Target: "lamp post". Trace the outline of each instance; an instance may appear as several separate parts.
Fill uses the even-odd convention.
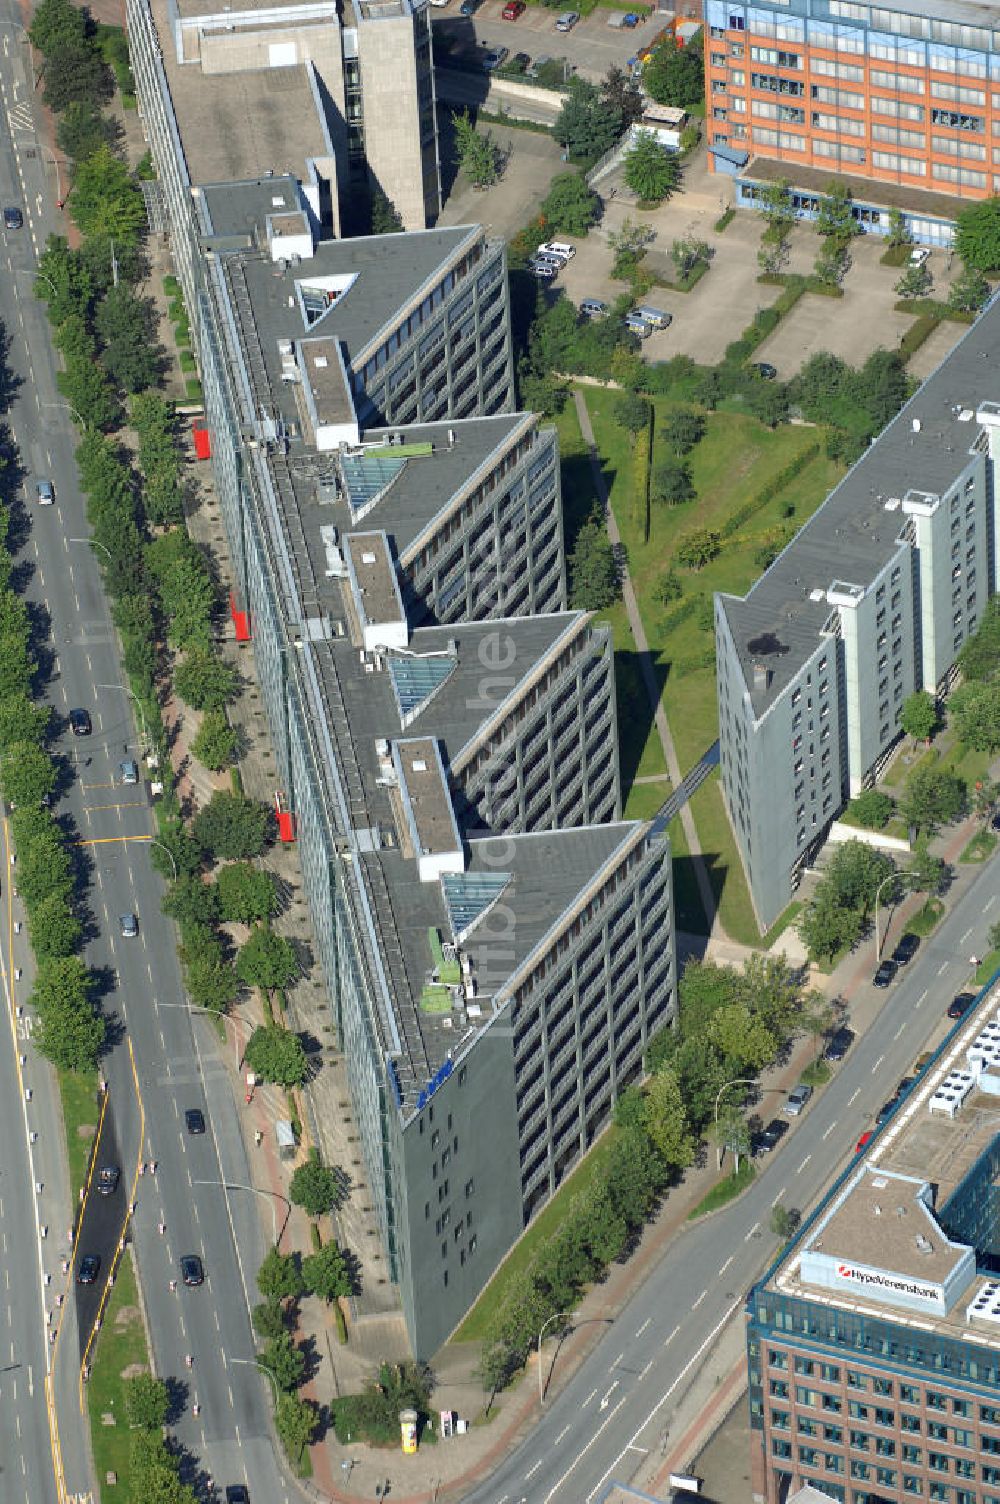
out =
[[[883,889],[891,883],[897,881],[913,880],[914,875],[905,871],[897,871],[893,870],[881,881],[876,891],[875,906],[875,957],[877,966],[881,959],[883,938],[880,932],[880,922],[879,913],[880,899]],[[885,929],[888,931],[888,924]]]
[[[147,731],[144,710],[138,697],[130,687],[122,684],[96,684],[96,689],[115,690],[127,694],[134,701],[139,713],[141,729],[143,748],[147,745]]]
[[[235,1364],[241,1364],[247,1366],[253,1366],[268,1377],[274,1389],[276,1407],[280,1400],[280,1387],[272,1369],[258,1358],[252,1359],[240,1359],[227,1356],[227,1362]]]
[[[572,1314],[568,1312],[557,1312],[549,1316],[543,1324],[538,1337],[538,1371],[539,1399],[540,1405],[544,1405],[545,1390],[548,1384],[543,1382],[542,1359],[542,1344],[546,1330],[553,1322],[563,1319],[570,1319]]]
[[[44,143],[38,143],[43,153],[47,153],[48,157],[51,161],[56,170],[57,196],[57,208],[62,209],[65,201],[64,201],[61,188],[60,164],[54,153]]]
[[[199,1006],[187,1002],[181,1003],[169,1003],[158,1001],[157,1008],[163,1008],[182,1009],[190,1013],[198,1013],[233,1024],[234,1030],[234,1043],[237,1056],[237,1070],[241,1067],[243,1062],[239,1050],[239,1038],[236,1028],[237,1020],[230,1014],[222,1011]],[[161,844],[152,841],[151,844]]]
[[[279,1193],[236,1182],[208,1180],[195,1180],[191,1184],[203,1186],[214,1186],[225,1190],[238,1189],[263,1197],[269,1196],[273,1198],[271,1203],[272,1219],[272,1233],[275,1247],[278,1248],[290,1215],[290,1203],[288,1199]],[[279,1234],[277,1230],[276,1209],[274,1205],[274,1200],[282,1201],[286,1209],[285,1221]]]
[[[149,844],[157,847],[163,851],[167,856],[171,864],[174,882],[178,880],[178,870],[176,861],[173,854],[167,846],[162,842],[151,838]],[[209,1010],[198,1010],[201,1011],[211,1011]],[[187,1006],[185,1005],[176,1005],[179,1006]]]
[[[714,1119],[717,1143],[717,1169],[721,1169],[723,1153],[721,1145],[718,1141],[719,1109],[721,1099],[725,1091],[734,1086],[741,1085],[753,1085],[757,1084],[754,1078],[735,1078],[723,1084],[716,1096],[714,1108]]]
[[[85,429],[89,426],[86,421],[75,407],[68,403],[64,402],[43,402],[42,406],[50,408],[68,410],[72,415],[81,428]]]
[[[52,279],[46,274],[42,273],[36,269],[16,268],[14,270],[16,275],[28,276],[35,280],[41,280],[47,283],[55,296],[58,296],[58,290]]]
[[[107,557],[109,561],[113,563],[113,559],[110,550],[103,544],[93,538],[85,538],[71,537],[66,540],[74,544],[81,544],[100,549]]]

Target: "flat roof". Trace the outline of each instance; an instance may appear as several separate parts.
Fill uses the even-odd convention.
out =
[[[363,621],[374,626],[402,621],[404,616],[395,567],[385,535],[380,533],[358,533],[347,536],[345,543],[357,592],[356,606]]]
[[[902,546],[899,538],[906,520],[898,502],[910,491],[944,495],[969,462],[969,452],[981,434],[974,413],[983,400],[1000,393],[1000,383],[993,375],[1000,338],[1000,302],[995,301],[981,316],[743,598],[723,594],[719,598],[731,630],[755,714],[760,717],[784,691],[820,644],[822,631],[835,609],[825,595],[836,584],[868,588]],[[763,662],[770,671],[769,681],[754,685],[754,665]]]
[[[393,746],[394,760],[398,768],[404,806],[410,821],[416,856],[430,856],[453,852],[461,846],[451,798],[437,740],[431,736],[398,739]]]
[[[308,24],[312,20],[326,20],[337,13],[336,0],[238,0],[231,6],[222,3],[218,0],[173,0],[178,14],[183,21],[215,20],[221,23],[233,23],[238,25],[244,14],[254,18],[255,24],[260,25],[258,12],[278,12],[287,9],[296,11],[296,24]],[[281,25],[288,25],[287,21],[282,21]]]
[[[327,154],[324,125],[315,110],[308,72],[304,65],[269,68],[248,72],[204,73],[199,64],[177,64],[168,0],[149,0],[189,178],[192,185],[240,180],[271,170],[276,174],[292,172],[301,178],[308,158]],[[261,0],[260,9],[269,8],[270,0]]]
[[[905,210],[912,216],[953,222],[961,211],[969,207],[970,201],[944,191],[936,192],[904,186],[855,174],[808,167],[755,155],[740,173],[741,178],[789,182],[793,190],[803,190],[825,196],[832,181],[847,186],[855,203],[888,209],[896,207]],[[935,3],[933,14],[944,14]],[[997,21],[1000,25],[1000,11],[996,11]],[[708,150],[717,151],[718,147],[710,145]]]
[[[317,423],[321,426],[352,424],[355,419],[355,410],[338,342],[331,337],[301,340],[299,347],[304,367],[304,379],[308,386]]]
[[[960,1279],[965,1246],[954,1229],[945,1230],[941,1223],[949,1198],[1000,1133],[1000,1097],[974,1088],[954,1116],[930,1111],[929,1103],[949,1074],[967,1066],[968,1054],[985,1027],[999,1015],[1000,983],[985,990],[975,1008],[955,1027],[894,1114],[831,1189],[793,1243],[765,1277],[764,1286],[838,1309],[868,1311],[897,1323],[959,1335],[970,1341],[997,1346],[983,1324],[968,1321],[967,1306],[995,1281],[969,1263],[969,1279],[952,1291],[953,1301],[947,1314],[903,1309],[897,1302],[881,1298],[878,1283],[862,1283],[856,1296],[844,1288],[829,1289],[803,1277],[800,1263],[813,1249],[832,1258],[892,1271],[912,1280],[944,1284],[953,1272]],[[923,1206],[916,1205],[921,1186],[929,1193]]]

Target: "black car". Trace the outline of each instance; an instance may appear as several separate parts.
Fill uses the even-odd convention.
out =
[[[961,992],[953,998],[947,1009],[947,1016],[952,1019],[958,1019],[964,1016],[975,1001],[975,995],[968,992]]]
[[[69,711],[69,724],[74,736],[83,736],[91,734],[92,724],[90,715],[84,708],[74,708]]]
[[[879,988],[887,988],[894,979],[898,968],[895,960],[887,959],[881,962],[873,978],[873,985]]]
[[[827,1060],[837,1062],[844,1058],[854,1041],[854,1034],[849,1028],[841,1027],[831,1037],[825,1052]]]
[[[762,379],[767,381],[776,380],[778,373],[776,367],[767,362],[758,362],[753,364],[751,368]]]
[[[200,1109],[187,1109],[185,1113],[185,1123],[187,1131],[190,1135],[197,1135],[204,1134],[206,1130],[204,1114]]]
[[[913,957],[919,947],[920,939],[918,935],[908,932],[903,935],[897,944],[893,952],[892,958],[898,966],[906,965]]]
[[[101,1265],[100,1256],[93,1254],[83,1256],[78,1267],[77,1280],[81,1285],[89,1285],[96,1281]]]
[[[481,7],[483,0],[462,0],[459,10],[460,15],[464,17],[472,17]]]
[[[113,1194],[117,1189],[120,1179],[120,1169],[116,1166],[106,1166],[99,1169],[97,1176],[97,1188],[100,1194],[107,1196]]]
[[[21,208],[14,206],[6,206],[3,211],[3,215],[4,227],[9,230],[17,230],[23,228],[23,214]]]
[[[788,1129],[788,1125],[785,1121],[775,1118],[762,1129],[752,1140],[752,1152],[757,1153],[767,1153],[772,1151],[777,1145]]]
[[[226,1504],[249,1504],[249,1495],[248,1490],[245,1485],[240,1484],[238,1485],[227,1485],[225,1494]]]
[[[892,1114],[896,1109],[899,1104],[900,1099],[898,1095],[894,1095],[884,1103],[877,1114],[876,1121],[876,1126],[881,1126]]]
[[[196,1255],[187,1255],[180,1258],[180,1269],[183,1281],[186,1286],[193,1287],[200,1286],[204,1281],[204,1274],[202,1260]]]
[[[915,1076],[904,1076],[899,1082],[896,1089],[896,1095],[898,1099],[902,1099],[911,1089],[915,1082]]]

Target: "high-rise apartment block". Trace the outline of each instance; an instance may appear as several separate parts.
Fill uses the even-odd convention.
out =
[[[705,62],[709,149],[721,147],[723,163],[748,156],[780,164],[780,173],[794,185],[822,191],[824,175],[842,174],[868,180],[864,191],[878,203],[878,184],[895,185],[897,196],[888,200],[911,209],[910,221],[919,238],[939,238],[931,192],[955,199],[982,199],[1000,190],[1000,18],[990,7],[945,0],[933,6],[911,3],[865,4],[850,0],[762,0],[753,6],[729,0],[705,0]],[[752,160],[744,176],[756,176]]]
[[[1000,305],[988,309],[744,597],[716,596],[717,679],[722,779],[725,798],[762,930],[773,922],[790,899],[800,871],[823,841],[831,822],[850,797],[871,786],[899,738],[902,703],[916,689],[939,695],[949,684],[957,655],[978,624],[985,602],[996,589],[998,518],[995,468],[1000,440],[1000,411],[989,376],[1000,330]]]
[[[1000,1162],[1000,995],[994,988],[953,1032],[873,1142],[844,1172],[796,1238],[751,1292],[747,1302],[753,1498],[778,1504],[803,1487],[842,1504],[992,1504],[1000,1500],[1000,1286],[997,1269],[1000,1202],[995,1188]]]
[[[533,415],[515,411],[504,249],[477,225],[350,240],[321,238],[306,187],[287,175],[200,186],[174,239],[187,263],[217,492],[229,544],[234,630],[251,638],[284,801],[293,815],[317,952],[345,1065],[388,1282],[398,1290],[415,1352],[429,1357],[461,1318],[523,1228],[607,1123],[620,1090],[640,1075],[647,1040],[673,1016],[675,979],[669,848],[663,832],[622,819],[610,632],[567,604],[557,440]]]

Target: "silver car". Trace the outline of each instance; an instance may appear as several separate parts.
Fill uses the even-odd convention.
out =
[[[813,1087],[801,1083],[790,1092],[782,1109],[787,1115],[794,1116],[800,1115],[813,1093]]]
[[[570,32],[580,20],[580,14],[573,11],[567,11],[559,16],[555,24],[555,30],[562,32]]]

